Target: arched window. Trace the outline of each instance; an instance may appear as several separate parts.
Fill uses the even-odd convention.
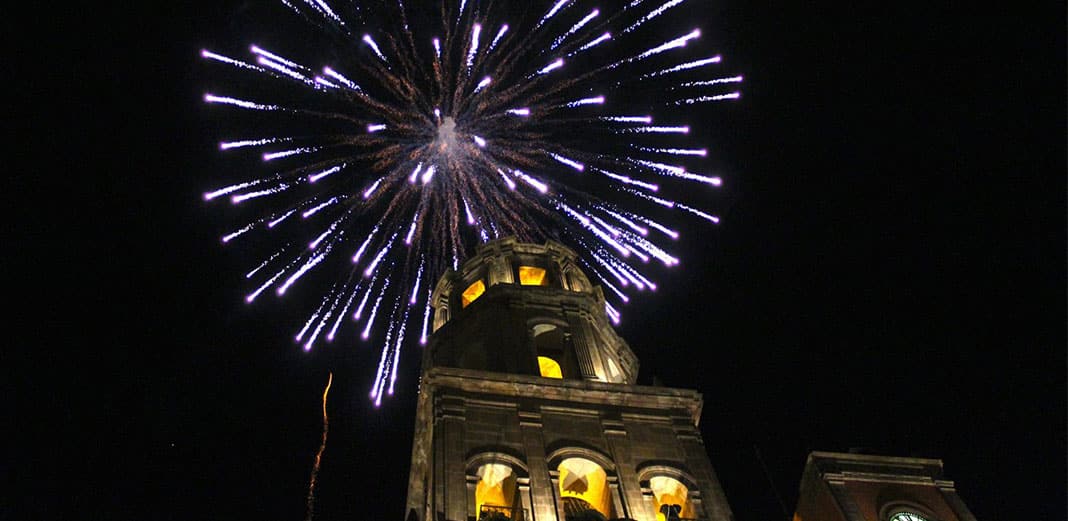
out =
[[[486,287],[483,281],[480,278],[468,286],[461,294],[461,307],[465,308],[481,296],[485,291]]]
[[[568,336],[563,328],[551,323],[539,323],[531,326],[531,334],[538,363],[538,374],[546,377],[571,379],[578,377],[579,372],[574,352],[570,345]],[[547,375],[546,370],[552,371]]]
[[[561,365],[553,359],[545,356],[538,356],[540,376],[547,378],[563,379]]]
[[[611,492],[607,484],[607,476],[605,471],[599,464],[584,458],[573,457],[562,460],[558,466],[560,494],[567,518],[584,519],[590,519],[585,513],[592,510],[607,518],[613,517]]]
[[[918,503],[907,500],[896,499],[881,507],[878,519],[888,521],[936,521],[931,512],[925,507]]]
[[[441,327],[449,320],[449,312],[448,308],[444,305],[440,305],[437,309],[435,313],[434,323],[433,327],[433,331],[437,331]]]
[[[690,499],[697,494],[697,481],[684,467],[681,462],[666,461],[651,461],[637,465],[637,472],[643,495],[655,514],[656,521],[671,521],[677,519],[701,519],[700,504]]]
[[[475,505],[476,519],[487,518],[493,513],[504,514],[508,519],[512,518],[513,507],[515,507],[517,494],[516,477],[510,465],[495,463],[487,463],[479,467],[476,473],[478,480],[475,490]]]
[[[671,477],[659,475],[649,478],[649,486],[652,492],[654,500],[654,507],[657,521],[667,521],[680,518],[695,518],[693,506],[689,498],[689,490],[683,483]]]
[[[529,475],[525,464],[515,455],[483,447],[474,452],[465,463],[468,498],[468,514],[465,521],[493,521],[529,519]]]
[[[897,512],[891,515],[888,521],[929,521],[928,519],[916,513],[912,512],[904,511],[900,511],[902,512]]]

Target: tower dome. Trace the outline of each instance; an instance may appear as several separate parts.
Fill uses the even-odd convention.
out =
[[[521,243],[512,237],[485,243],[457,270],[446,273],[436,285],[431,299],[434,310],[433,334],[424,359],[424,367],[447,367],[558,378],[632,384],[636,380],[638,365],[635,355],[611,327],[606,316],[604,296],[600,287],[592,285],[577,263],[576,253],[551,240],[543,245]]]

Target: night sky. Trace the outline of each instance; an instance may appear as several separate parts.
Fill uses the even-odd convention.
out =
[[[686,23],[700,26],[725,58],[724,70],[745,75],[742,100],[701,110],[696,121],[726,185],[708,204],[724,218],[718,228],[694,224],[679,245],[683,268],[659,276],[661,291],[630,302],[618,331],[642,361],[639,382],[698,389],[706,400],[700,429],[737,521],[785,520],[794,507],[807,452],[858,448],[879,454],[941,458],[964,500],[980,520],[1066,519],[1065,14],[1062,2],[1031,9],[943,2],[860,6],[850,2],[764,7],[762,2],[692,0]],[[366,399],[379,349],[352,340],[306,355],[290,339],[302,319],[285,303],[244,304],[244,270],[254,259],[239,247],[221,247],[218,238],[236,225],[200,198],[230,167],[217,149],[220,111],[199,101],[207,86],[219,84],[219,69],[197,58],[202,46],[238,51],[286,15],[281,5],[229,2],[174,3],[157,12],[70,12],[42,22],[75,37],[43,44],[48,58],[14,105],[37,112],[19,135],[36,147],[8,178],[15,216],[7,220],[9,277],[15,279],[9,355],[7,498],[0,502],[0,519],[303,519],[308,475],[320,434],[319,399],[329,371],[336,375],[330,397],[331,430],[319,483],[317,519],[402,519],[419,360],[409,350],[395,396],[376,411]],[[297,34],[276,34],[274,42],[301,41]]]

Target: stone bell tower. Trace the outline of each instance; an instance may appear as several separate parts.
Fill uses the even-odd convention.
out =
[[[728,521],[734,520],[698,431],[703,398],[696,391],[635,385],[639,361],[608,323],[603,293],[579,269],[574,252],[556,243],[526,244],[505,238],[486,244],[457,271],[447,272],[433,292],[434,332],[424,352],[405,521],[465,521],[488,520],[569,521],[624,519],[642,521],[685,519]]]

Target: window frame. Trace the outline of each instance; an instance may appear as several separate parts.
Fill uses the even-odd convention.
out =
[[[879,511],[879,517],[880,521],[898,521],[893,518],[900,514],[910,514],[918,517],[922,521],[940,521],[940,519],[933,515],[930,509],[925,506],[914,501],[906,500],[893,500],[883,505]]]
[[[527,257],[519,255],[512,259],[511,268],[514,284],[518,286],[531,287],[541,287],[562,288],[558,269],[551,264],[540,258],[536,257]],[[536,268],[545,270],[545,283],[542,285],[525,285],[521,283],[519,273],[520,267]]]

